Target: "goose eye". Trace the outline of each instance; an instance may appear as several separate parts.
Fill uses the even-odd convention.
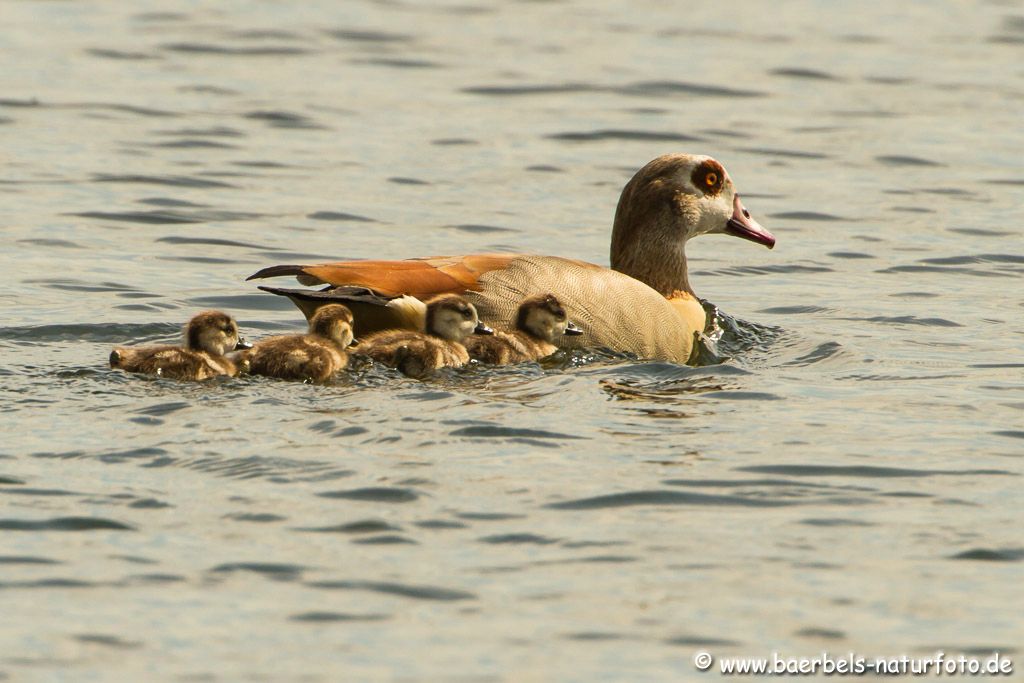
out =
[[[473,316],[472,315],[471,311],[467,309],[463,309],[462,311],[462,315],[465,319],[469,319]]]
[[[712,160],[708,160],[695,167],[692,172],[690,180],[695,188],[706,195],[716,195],[722,190],[725,178],[725,173],[722,167]]]

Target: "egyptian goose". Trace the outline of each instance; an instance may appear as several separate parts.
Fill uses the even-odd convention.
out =
[[[443,293],[460,293],[472,302],[485,322],[511,329],[523,298],[552,292],[572,313],[583,334],[559,339],[559,347],[605,347],[642,357],[687,362],[693,349],[695,334],[705,329],[705,311],[695,296],[688,279],[685,245],[690,238],[709,233],[726,233],[773,248],[776,239],[750,216],[724,167],[711,157],[674,153],[658,157],[639,170],[624,187],[616,211],[611,241],[611,269],[563,257],[515,254],[489,254],[390,261],[361,261],[306,265],[281,265],[262,269],[248,279],[293,275],[304,285],[329,285],[320,291],[260,287],[267,291],[288,296],[308,317],[322,304],[342,300],[354,310],[356,336],[390,327],[422,327],[422,300]]]
[[[554,353],[559,349],[554,343],[563,335],[578,335],[582,332],[568,319],[565,310],[555,296],[549,294],[528,299],[521,304],[518,310],[515,329],[508,331],[495,330],[493,335],[473,335],[463,342],[471,358],[488,364],[503,365],[541,359]]]
[[[401,328],[374,333],[359,342],[351,353],[368,356],[375,361],[397,368],[410,377],[422,377],[438,369],[446,367],[457,368],[466,365],[470,359],[463,342],[473,334],[492,334],[492,330],[480,322],[475,307],[461,296],[448,294],[436,297],[426,302],[425,323],[425,333]]]
[[[262,340],[249,349],[238,354],[236,362],[245,371],[251,374],[285,379],[318,382],[323,382],[348,365],[348,355],[345,349],[353,342],[352,313],[346,306],[339,304],[329,304],[318,308],[309,321],[309,333],[277,336]]]
[[[149,374],[179,380],[203,380],[222,375],[235,376],[238,372],[237,367],[225,354],[232,350],[249,348],[247,344],[240,338],[237,323],[232,317],[221,311],[202,311],[194,317],[184,327],[184,346],[117,347],[110,353],[109,362],[111,367],[133,373]]]

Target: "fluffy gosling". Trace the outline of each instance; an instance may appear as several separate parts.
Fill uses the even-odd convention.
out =
[[[441,295],[426,302],[425,333],[407,330],[388,330],[373,334],[360,342],[353,353],[367,356],[376,361],[398,369],[406,375],[419,378],[443,367],[459,368],[467,364],[470,358],[463,343],[471,334],[493,334],[492,330],[480,322],[475,307],[461,296],[453,295]]]
[[[193,317],[184,327],[184,346],[117,347],[109,354],[110,367],[132,373],[148,374],[179,380],[203,380],[222,375],[235,376],[238,372],[237,366],[226,355],[229,351],[247,348],[247,344],[241,339],[236,321],[224,312],[210,310],[202,312]]]
[[[527,299],[519,306],[515,329],[508,331],[496,331],[490,336],[473,336],[465,341],[465,346],[471,358],[487,364],[504,365],[540,359],[550,355],[558,349],[554,342],[563,335],[579,335],[583,332],[568,319],[564,308],[554,295],[548,294]]]
[[[254,347],[239,354],[236,361],[243,370],[252,374],[291,380],[323,382],[348,365],[349,358],[346,350],[353,340],[353,315],[345,305],[331,304],[319,308],[310,320],[308,333],[277,336],[260,341]]]

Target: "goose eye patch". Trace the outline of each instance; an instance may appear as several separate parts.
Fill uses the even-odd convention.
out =
[[[721,165],[714,161],[705,161],[694,169],[691,179],[694,185],[706,195],[717,195],[722,189],[724,181],[724,170]]]

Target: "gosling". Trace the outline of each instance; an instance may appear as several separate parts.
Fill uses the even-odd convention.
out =
[[[178,380],[204,380],[217,376],[236,376],[238,372],[237,365],[224,355],[232,350],[248,348],[248,344],[241,339],[236,321],[224,312],[210,310],[202,312],[193,317],[184,327],[184,346],[116,347],[109,356],[110,367],[132,373],[148,374]]]
[[[353,315],[345,305],[331,304],[319,308],[310,320],[308,334],[281,335],[260,341],[252,348],[238,354],[236,361],[243,371],[253,374],[284,379],[322,383],[347,366],[349,360],[346,349],[353,341]]]
[[[353,353],[367,356],[373,360],[398,369],[409,377],[421,378],[441,368],[459,368],[469,363],[470,358],[463,343],[471,334],[492,334],[493,330],[480,321],[475,307],[461,296],[453,295],[441,295],[426,302],[425,333],[407,330],[388,330],[373,334],[360,342]]]
[[[510,331],[496,331],[490,336],[472,336],[464,343],[470,357],[484,363],[496,365],[504,365],[540,359],[553,354],[558,348],[554,342],[563,335],[579,335],[583,332],[568,319],[564,308],[555,296],[549,294],[526,299],[518,309],[515,329]]]

